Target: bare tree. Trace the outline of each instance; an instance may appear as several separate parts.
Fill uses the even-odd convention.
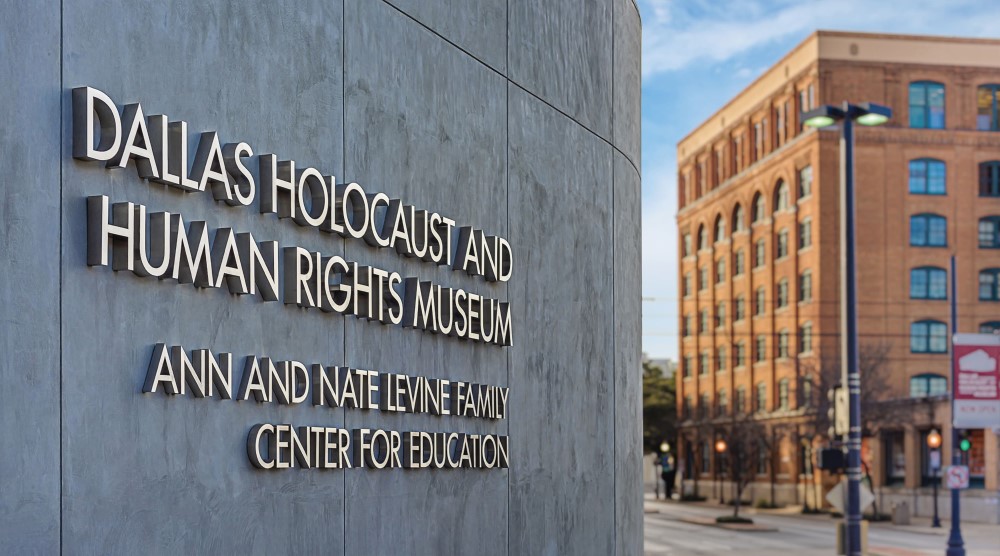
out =
[[[756,476],[759,460],[763,457],[770,457],[771,447],[770,437],[766,426],[752,414],[745,412],[734,412],[726,430],[727,436],[727,460],[729,475],[735,489],[733,518],[738,518],[744,491],[753,481]]]
[[[907,415],[905,406],[893,393],[890,383],[889,355],[892,347],[886,341],[861,345],[859,349],[859,372],[861,379],[860,406],[862,423],[862,435],[876,438],[886,426],[899,423]],[[817,361],[805,366],[803,376],[812,379],[815,386],[811,398],[804,401],[815,409],[809,413],[809,423],[813,439],[818,437],[830,439],[828,431],[833,424],[829,416],[832,403],[826,394],[841,383],[842,370],[839,352],[834,355],[822,357]],[[872,484],[871,473],[868,464],[862,461],[866,478]],[[873,503],[873,513],[878,516],[878,505]]]

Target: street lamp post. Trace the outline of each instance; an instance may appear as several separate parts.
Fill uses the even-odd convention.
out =
[[[932,429],[927,437],[927,446],[931,449],[930,458],[933,479],[932,484],[934,503],[934,511],[932,523],[933,528],[941,528],[938,510],[938,489],[940,461],[940,453],[939,449],[942,443],[942,438],[936,429]]]
[[[718,455],[716,461],[721,463],[720,459],[721,460],[724,456],[727,449],[727,445],[724,439],[720,439],[716,441],[714,448]],[[724,495],[724,487],[719,480],[720,504],[725,504]],[[725,476],[724,467],[723,468],[723,477]]]
[[[891,116],[891,108],[869,103],[853,105],[845,101],[841,107],[826,105],[803,113],[802,118],[805,125],[819,128],[831,126],[839,121],[841,133],[840,151],[841,155],[841,251],[844,263],[841,271],[844,350],[842,374],[849,393],[849,425],[847,445],[847,510],[845,514],[847,555],[860,556],[862,552],[860,495],[861,467],[860,448],[861,444],[860,384],[857,323],[857,296],[855,238],[855,211],[853,133],[854,122],[867,126],[883,125]]]

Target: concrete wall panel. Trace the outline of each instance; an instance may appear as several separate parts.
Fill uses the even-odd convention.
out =
[[[640,208],[641,186],[639,175],[622,153],[616,152],[614,162],[614,295],[615,412],[615,457],[616,519],[618,526],[616,536],[616,554],[639,554],[642,550],[642,507],[643,483],[641,462],[643,453],[641,426],[635,426],[642,423],[641,322],[641,212]]]
[[[429,2],[421,0],[385,0],[502,74],[506,74],[507,47],[506,49],[507,7],[507,0],[444,0],[436,2]]]
[[[551,2],[538,2],[534,0],[510,0],[509,9],[508,47],[509,51],[509,76],[512,81],[554,106],[602,137],[610,140],[612,133],[611,117],[612,105],[612,9],[611,0],[598,0]]]
[[[613,103],[614,109],[613,142],[628,158],[634,167],[641,168],[641,64],[642,32],[639,14],[633,0],[615,0],[614,21],[614,54]]]
[[[612,148],[590,132],[515,86],[510,87],[510,204],[520,209],[511,215],[511,243],[518,246],[518,266],[509,291],[517,323],[532,331],[517,338],[518,347],[511,355],[511,384],[517,386],[510,425],[511,449],[516,456],[511,468],[511,552],[519,554],[609,554],[614,552],[614,487],[613,420],[604,418],[614,413],[613,385],[612,212]]]
[[[24,6],[14,1],[0,2],[0,84],[0,103],[7,108],[4,123],[0,128],[0,177],[0,300],[0,350],[5,354],[0,369],[0,440],[0,539],[5,551],[21,554],[50,554],[59,551],[60,420],[59,403],[59,216],[60,212],[59,13],[57,2],[47,2]]]

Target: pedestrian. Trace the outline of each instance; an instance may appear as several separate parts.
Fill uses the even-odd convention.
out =
[[[664,454],[661,458],[661,477],[665,485],[665,498],[668,500],[672,499],[674,484],[676,476],[676,471],[673,464],[673,457],[668,454]]]

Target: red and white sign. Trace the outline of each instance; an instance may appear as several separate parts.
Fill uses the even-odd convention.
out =
[[[953,340],[954,374],[952,382],[954,405],[953,425],[957,428],[986,428],[1000,426],[1000,346],[1000,335],[986,334],[955,334]]]
[[[956,466],[948,466],[946,474],[946,481],[948,489],[967,489],[969,486],[969,470],[967,466],[958,465]]]

